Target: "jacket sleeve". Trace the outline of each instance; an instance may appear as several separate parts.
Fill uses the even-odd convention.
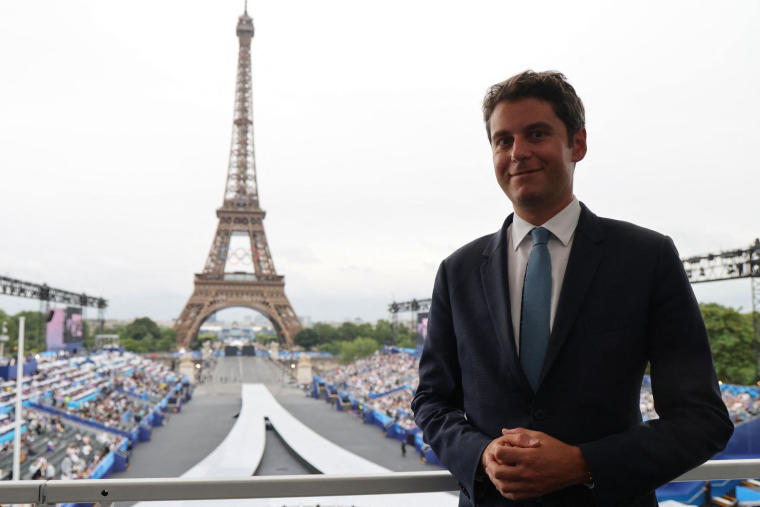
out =
[[[482,453],[492,439],[476,430],[466,419],[464,411],[462,377],[457,350],[457,339],[454,329],[445,264],[445,260],[439,268],[434,288],[428,323],[428,333],[421,356],[419,372],[420,383],[412,403],[416,423],[423,431],[426,440],[440,460],[459,482],[464,494],[475,504],[475,477]]]
[[[721,397],[705,326],[696,300],[675,246],[669,237],[664,237],[660,246],[654,283],[648,314],[646,341],[655,407],[660,419],[643,422],[625,431],[579,446],[593,475],[599,504],[603,506],[628,504],[705,462],[725,447],[733,432],[733,426]]]

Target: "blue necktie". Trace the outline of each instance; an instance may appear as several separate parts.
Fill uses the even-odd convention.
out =
[[[552,274],[551,259],[547,244],[550,232],[546,228],[539,227],[532,230],[533,245],[526,269],[522,300],[520,350],[520,360],[525,374],[534,392],[537,391],[549,341],[550,331],[550,316],[551,308]]]

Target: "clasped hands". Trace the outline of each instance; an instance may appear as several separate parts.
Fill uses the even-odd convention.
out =
[[[520,428],[502,430],[502,436],[492,441],[483,452],[481,459],[482,472],[486,474],[498,491],[506,498],[513,500],[520,500],[539,497],[571,485],[580,484],[588,480],[589,474],[588,466],[579,448],[564,443],[544,433]]]

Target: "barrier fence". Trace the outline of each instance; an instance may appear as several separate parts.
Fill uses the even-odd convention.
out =
[[[364,475],[323,475],[195,479],[145,479],[54,481],[27,481],[7,482],[0,484],[0,497],[4,503],[28,503],[40,505],[53,505],[57,503],[84,502],[99,502],[101,506],[111,506],[114,502],[131,501],[212,500],[268,498],[289,498],[331,496],[421,493],[455,491],[459,489],[456,480],[446,471],[434,472],[410,472]],[[721,460],[710,461],[678,478],[673,482],[737,479],[746,479],[760,477],[760,460]]]

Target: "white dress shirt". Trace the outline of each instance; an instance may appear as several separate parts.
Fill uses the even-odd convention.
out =
[[[531,230],[537,227],[543,227],[551,232],[547,245],[550,254],[552,267],[552,283],[550,325],[552,329],[566,268],[581,210],[579,202],[574,195],[572,202],[561,211],[545,223],[540,225],[534,225],[524,220],[515,213],[513,220],[507,231],[508,241],[508,274],[511,310],[514,336],[518,353],[520,348],[520,330],[522,295],[527,264],[533,245]]]

